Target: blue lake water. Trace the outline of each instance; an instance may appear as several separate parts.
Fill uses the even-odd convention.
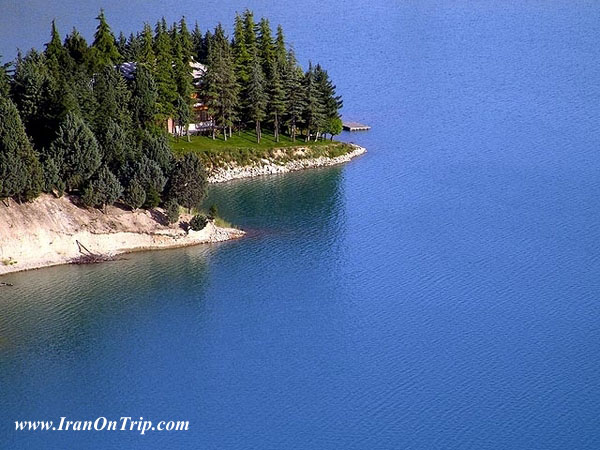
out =
[[[344,166],[213,186],[209,196],[226,218],[251,232],[244,240],[216,245],[131,255],[123,261],[94,266],[58,267],[3,277],[16,286],[0,290],[0,447],[9,449],[54,448],[153,449],[600,449],[600,33],[600,3],[588,1],[456,2],[310,2],[126,2],[104,2],[112,27],[128,30],[159,16],[197,18],[204,29],[219,20],[230,25],[233,13],[247,5],[283,24],[303,63],[310,58],[326,65],[345,100],[344,116],[370,124],[372,131],[341,136],[366,146],[370,153]],[[16,46],[42,45],[54,15],[64,31],[75,23],[90,35],[97,6],[68,0],[52,6],[46,2],[3,2],[0,20],[0,53],[11,54]],[[57,420],[61,415],[73,420],[130,416],[157,420],[190,420],[190,431],[140,434],[121,432],[14,432],[14,420]]]

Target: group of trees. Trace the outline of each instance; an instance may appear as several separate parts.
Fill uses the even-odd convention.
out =
[[[226,140],[234,131],[254,127],[259,141],[263,126],[271,127],[277,140],[283,129],[294,139],[303,131],[306,140],[328,134],[338,134],[341,127],[338,111],[342,103],[326,71],[311,64],[305,73],[299,66],[292,50],[287,50],[281,26],[273,40],[268,20],[262,19],[257,25],[250,10],[236,17],[233,40],[229,40],[220,24],[213,32],[202,33],[198,25],[190,32],[184,18],[170,26],[162,18],[153,29],[147,24],[140,33],[115,38],[101,10],[91,46],[75,28],[62,40],[55,23],[51,26],[51,36],[43,52],[32,49],[24,55],[19,52],[15,63],[0,68],[0,198],[14,198],[20,201],[34,199],[41,191],[61,195],[65,192],[78,194],[88,206],[104,207],[118,200],[134,209],[164,204],[170,219],[177,219],[179,205],[188,208],[198,207],[206,190],[206,173],[195,153],[176,159],[170,148],[164,125],[168,117],[180,125],[189,124],[194,99],[204,100],[214,121],[213,137],[220,132]],[[202,80],[193,80],[190,63],[194,60],[205,63],[208,69]],[[125,63],[133,63],[133,76],[124,76]]]
[[[247,10],[241,15],[236,15],[232,40],[228,39],[222,26],[218,25],[213,33],[204,37],[200,49],[206,49],[207,72],[202,87],[202,92],[215,123],[214,136],[217,128],[221,130],[225,140],[232,135],[233,128],[242,129],[249,127],[254,128],[259,143],[264,123],[271,128],[277,141],[284,126],[293,141],[300,130],[305,133],[305,140],[316,139],[327,133],[332,136],[342,131],[339,110],[342,105],[341,97],[336,95],[336,89],[326,71],[319,65],[310,65],[305,73],[298,64],[293,49],[287,49],[282,27],[278,26],[274,39],[268,19],[263,18],[256,24],[252,12]],[[199,53],[198,58],[205,57]]]
[[[134,209],[154,207],[164,202],[189,208],[198,207],[205,192],[206,174],[197,156],[193,153],[179,159],[174,158],[163,126],[164,118],[173,115],[182,100],[188,110],[191,96],[191,75],[189,69],[189,56],[178,64],[171,56],[172,48],[184,45],[189,37],[184,19],[167,31],[164,21],[157,25],[156,33],[150,32],[150,36],[135,38],[148,45],[141,48],[147,58],[138,64],[135,76],[129,80],[122,75],[119,65],[129,58],[130,46],[123,47],[121,40],[116,40],[101,11],[93,42],[90,46],[75,29],[62,41],[56,26],[52,23],[51,38],[42,53],[32,49],[25,55],[19,53],[11,74],[4,65],[0,73],[0,198],[14,198],[20,201],[33,199],[43,191],[60,195],[66,192],[78,194],[87,206],[104,207],[119,200]],[[185,71],[179,68],[185,64]]]

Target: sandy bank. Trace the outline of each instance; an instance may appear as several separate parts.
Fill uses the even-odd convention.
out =
[[[0,275],[12,272],[68,263],[80,255],[77,240],[93,253],[112,255],[139,250],[170,248],[223,241],[240,237],[245,233],[236,229],[218,227],[210,222],[203,230],[186,233],[180,224],[190,219],[189,215],[183,215],[179,223],[169,226],[164,221],[164,216],[159,209],[148,211],[142,210],[134,212],[126,211],[116,207],[109,207],[106,214],[94,209],[79,207],[67,196],[57,199],[49,195],[42,195],[33,202],[19,205],[12,200],[9,208],[0,202]]]
[[[274,174],[286,173],[310,168],[330,166],[347,162],[355,157],[366,153],[366,149],[355,144],[351,144],[354,148],[351,152],[335,157],[301,158],[285,162],[281,162],[265,159],[258,163],[248,166],[241,166],[231,165],[227,167],[218,168],[213,171],[208,178],[209,183],[217,183],[229,181],[236,179],[253,177]]]

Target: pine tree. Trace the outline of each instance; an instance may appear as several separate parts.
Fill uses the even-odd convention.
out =
[[[87,70],[89,69],[82,66],[87,66],[89,62],[89,49],[86,41],[74,27],[72,31],[65,39],[64,47],[75,63],[76,67]]]
[[[275,51],[275,59],[282,74],[283,74],[283,70],[285,66],[287,58],[287,53],[283,29],[281,25],[278,25],[277,30],[276,38],[274,46],[275,46],[274,53]]]
[[[156,58],[154,50],[154,38],[152,33],[152,29],[148,23],[145,23],[143,29],[140,39],[141,46],[140,47],[140,52],[137,59],[135,61],[140,65],[145,65],[153,74],[155,69]]]
[[[285,69],[284,87],[287,100],[285,118],[289,129],[289,133],[294,143],[297,131],[301,121],[305,103],[303,86],[302,84],[303,74],[302,70],[298,67],[294,52],[291,49],[288,53]]]
[[[115,38],[108,24],[107,24],[103,9],[101,9],[98,17],[95,17],[99,22],[94,38],[92,48],[94,52],[93,58],[94,62],[94,70],[98,70],[107,65],[114,66],[121,61],[121,56],[117,48]]]
[[[275,50],[269,20],[263,17],[259,23],[258,30],[259,28],[257,47],[258,45],[258,54],[266,80],[270,81],[273,75],[271,72],[274,66],[275,58]]]
[[[140,129],[149,129],[155,124],[156,120],[158,97],[158,93],[155,82],[150,70],[143,65],[138,65],[132,87],[132,97],[131,104],[133,124]]]
[[[67,187],[69,191],[80,189],[88,179],[92,177],[101,164],[101,156],[97,141],[89,127],[83,121],[80,117],[70,113],[66,117],[58,130],[57,136],[50,146],[48,156],[54,159],[60,169],[62,178],[65,179]]]
[[[224,139],[226,140],[228,133],[231,137],[231,129],[234,123],[237,119],[237,114],[239,89],[234,69],[234,64],[227,38],[225,36],[223,28],[219,25],[215,30],[215,34],[210,44],[209,49],[207,72],[204,78],[203,87],[203,93],[206,99],[209,113],[213,118],[215,125],[223,130]],[[215,127],[213,127],[213,140],[215,137]]]
[[[173,112],[173,105],[177,97],[177,90],[174,76],[172,52],[171,40],[168,33],[165,18],[156,24],[156,30],[154,50],[156,57],[156,69],[154,75],[158,92],[159,114],[165,121]]]
[[[128,40],[123,32],[121,31],[118,38],[116,42],[117,49],[121,57],[119,63],[122,63],[127,61],[128,60],[127,56],[129,53],[129,49]]]
[[[255,57],[252,65],[248,90],[249,114],[250,118],[255,124],[257,143],[260,143],[261,137],[261,122],[265,119],[267,103],[268,98],[265,89],[265,81],[262,69],[258,59]]]
[[[20,200],[29,200],[34,198],[41,192],[43,185],[43,175],[42,168],[37,155],[34,151],[27,136],[16,106],[7,98],[0,97],[0,146],[0,198],[14,197]]]
[[[66,58],[70,56],[62,43],[60,35],[57,28],[55,20],[52,21],[51,36],[51,40],[45,45],[46,49],[44,53],[50,70],[57,76],[73,69],[74,62]]]
[[[188,29],[186,21],[184,15],[180,20],[178,25],[179,37],[181,43],[183,55],[184,55],[185,61],[189,62],[191,57],[194,55],[194,44],[192,40],[192,36]]]
[[[191,34],[192,50],[192,54],[197,61],[204,62],[206,61],[206,50],[203,35],[199,26],[196,21],[194,29]]]
[[[311,132],[315,131],[315,140],[318,138],[319,130],[322,127],[325,116],[324,115],[324,106],[322,100],[321,94],[318,88],[315,78],[315,72],[311,62],[309,63],[309,67],[304,77],[303,86],[304,84],[305,106],[303,114],[303,119],[306,129],[306,141],[310,141]]]
[[[269,113],[273,121],[273,129],[276,142],[279,142],[280,138],[280,133],[281,119],[286,109],[286,94],[283,83],[280,76],[280,71],[277,63],[274,63],[271,71],[272,75],[269,92],[269,103],[268,107]]]
[[[339,118],[339,111],[343,105],[343,102],[340,96],[336,95],[336,87],[332,82],[328,75],[327,71],[323,70],[321,66],[317,64],[314,71],[316,84],[321,97],[321,101],[324,107],[324,115],[327,120],[332,119]]]

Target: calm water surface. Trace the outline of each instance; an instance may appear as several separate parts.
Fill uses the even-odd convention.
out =
[[[210,196],[226,218],[251,232],[245,240],[218,245],[131,255],[126,260],[102,265],[52,268],[2,278],[16,286],[0,290],[0,447],[13,449],[120,448],[279,449],[600,449],[600,86],[599,3],[590,1],[456,2],[336,2],[332,5],[313,2],[257,2],[249,6],[283,24],[303,63],[311,57],[327,66],[345,99],[345,117],[370,123],[372,132],[342,136],[366,146],[370,153],[343,167],[237,182],[211,188]],[[12,55],[16,46],[42,45],[50,19],[56,16],[63,31],[75,23],[90,36],[96,6],[68,0],[52,6],[46,2],[2,2],[0,52]],[[15,433],[14,420],[117,418],[124,415],[158,420],[189,419],[191,430],[185,433]],[[229,25],[233,12],[247,5],[242,2],[129,2],[125,5],[104,3],[113,27],[128,30],[164,14],[170,20],[182,13],[206,26],[221,20]]]

